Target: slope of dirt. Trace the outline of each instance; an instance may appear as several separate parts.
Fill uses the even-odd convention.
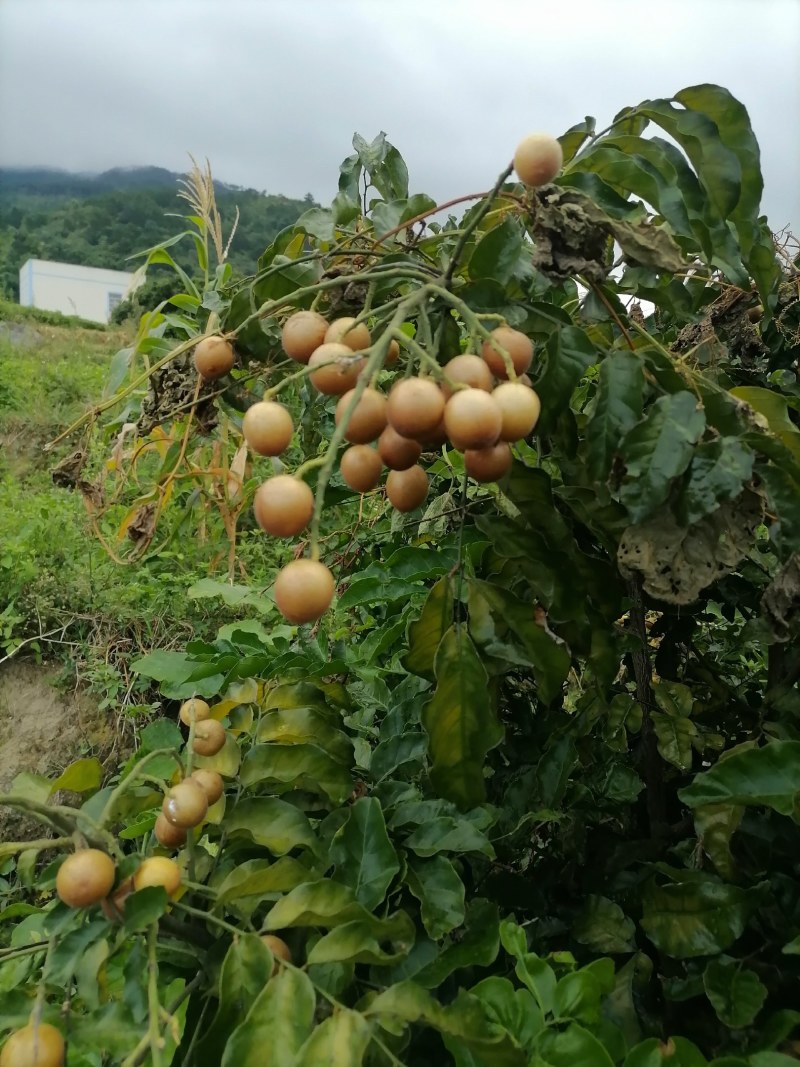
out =
[[[64,693],[55,687],[60,671],[56,668],[21,661],[8,664],[0,671],[0,793],[7,792],[15,776],[23,770],[56,777],[72,760],[86,756],[96,756],[105,763],[116,743],[113,717],[106,711],[100,711],[93,700],[85,694]],[[9,808],[0,807],[0,842],[43,835],[43,828],[21,817]]]

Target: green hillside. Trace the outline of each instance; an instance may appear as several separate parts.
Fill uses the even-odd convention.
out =
[[[84,175],[44,168],[0,169],[0,295],[19,300],[18,274],[20,266],[30,257],[50,259],[116,269],[132,269],[137,263],[129,257],[174,235],[180,225],[171,215],[183,213],[189,207],[176,196],[182,175],[155,167],[110,170],[98,175]],[[302,200],[216,182],[216,196],[226,234],[239,210],[239,222],[230,250],[230,262],[243,273],[251,272],[259,255],[279,230],[291,224],[313,201],[309,194]],[[191,249],[186,246],[187,264],[191,264]]]

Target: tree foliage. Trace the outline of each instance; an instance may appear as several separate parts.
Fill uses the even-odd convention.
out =
[[[115,856],[121,883],[156,846],[152,832],[165,789],[196,765],[218,770],[227,787],[179,855],[185,882],[172,902],[159,887],[127,895],[118,922],[70,910],[51,896],[58,864],[45,841],[7,844],[7,947],[0,949],[1,1028],[21,1027],[33,1013],[56,1023],[67,988],[70,1063],[521,1065],[782,1067],[796,1061],[798,960],[800,484],[797,280],[761,216],[758,149],[745,109],[722,88],[705,84],[624,110],[600,135],[589,118],[561,137],[565,167],[554,183],[529,191],[510,179],[510,169],[460,217],[434,222],[435,202],[410,190],[404,161],[382,134],[371,143],[356,135],[331,208],[312,208],[275,238],[246,282],[206,260],[175,306],[144,315],[135,344],[115,357],[109,396],[92,415],[121,406],[140,437],[115,459],[137,471],[120,532],[147,509],[146,548],[156,554],[222,502],[228,513],[228,584],[207,579],[202,594],[253,604],[254,618],[224,627],[215,641],[154,651],[135,666],[170,701],[202,696],[227,733],[217,755],[194,757],[193,737],[164,718],[141,730],[139,749],[101,789],[92,763],[69,770],[69,788],[87,797],[78,807],[47,804],[61,783],[21,776],[10,798],[68,840],[71,833]],[[524,332],[536,346],[531,376],[542,403],[542,419],[499,484],[474,484],[453,447],[428,447],[423,459],[435,491],[413,515],[391,514],[380,491],[359,496],[342,484],[335,467],[346,426],[280,349],[281,325],[290,312],[309,309],[357,316],[371,327],[367,372],[381,386],[419,366],[435,378],[456,352],[478,349],[498,321]],[[266,387],[292,410],[298,433],[280,463],[299,468],[317,496],[306,544],[337,572],[336,605],[312,628],[289,626],[273,605],[274,569],[236,575],[236,532],[273,460],[246,457],[240,416]],[[229,380],[201,384],[186,357],[199,337],[222,332],[234,343],[239,360]],[[167,369],[186,384],[182,405],[158,400]],[[280,934],[294,962],[274,964],[261,933]],[[382,367],[394,339],[403,351],[397,368]]]

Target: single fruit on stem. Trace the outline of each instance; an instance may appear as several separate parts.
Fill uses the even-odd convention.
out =
[[[37,1027],[30,1023],[24,1027],[11,1033],[0,1052],[0,1067],[60,1067],[64,1064],[65,1046],[64,1040],[59,1030],[50,1024],[40,1022]]]
[[[360,323],[354,326],[355,318],[351,317],[342,317],[333,321],[327,329],[324,339],[326,343],[334,342],[346,345],[353,351],[361,351],[369,347],[371,340],[371,335],[365,323]]]
[[[166,819],[172,824],[185,830],[197,826],[205,817],[208,807],[208,799],[203,789],[197,782],[188,778],[169,789],[162,806],[162,811]]]
[[[159,856],[153,856],[144,859],[134,874],[133,879],[134,889],[138,891],[145,888],[163,886],[169,896],[173,896],[180,887],[182,875],[181,870],[177,863],[170,858]]]
[[[287,564],[279,573],[275,582],[274,593],[277,606],[287,621],[295,625],[303,624],[319,619],[329,607],[335,591],[334,579],[329,569],[321,562],[309,559],[297,559]]]
[[[292,963],[292,955],[288,945],[280,938],[271,934],[262,934],[261,937],[262,942],[269,948],[274,958],[274,964],[272,973],[273,977],[280,969],[282,961]]]
[[[288,317],[282,329],[281,338],[283,350],[287,356],[300,363],[307,364],[312,354],[323,342],[329,323],[324,317],[314,311],[300,311]]]
[[[503,382],[496,387],[491,395],[501,412],[502,422],[500,437],[501,441],[516,441],[525,438],[534,428],[540,415],[541,405],[538,395],[535,390],[519,382]]]
[[[191,725],[193,720],[198,721],[204,720],[208,718],[210,714],[210,708],[207,702],[200,698],[193,697],[183,703],[180,708],[179,713],[180,720],[187,726]]]
[[[298,534],[311,519],[314,508],[314,494],[306,483],[290,475],[278,475],[263,482],[256,492],[253,505],[256,520],[264,531],[276,537],[289,537]]]
[[[507,442],[501,441],[493,446],[478,450],[468,450],[464,452],[465,469],[468,475],[476,481],[483,483],[497,481],[510,471],[512,463],[512,455],[510,447]]]
[[[467,388],[453,394],[447,402],[444,413],[445,428],[454,447],[461,450],[486,448],[494,444],[498,439],[502,425],[502,415],[500,409],[488,392],[474,388]]]
[[[345,434],[345,439],[354,444],[365,444],[378,438],[387,425],[386,398],[382,393],[368,386],[363,392],[349,420]],[[337,403],[334,422],[339,426],[352,400],[354,390],[348,390]]]
[[[440,421],[444,409],[445,399],[436,382],[429,378],[412,377],[400,381],[394,385],[389,395],[387,405],[387,415],[389,424],[401,435],[405,437],[416,438],[432,431]]]
[[[268,456],[278,456],[287,448],[291,441],[293,433],[293,423],[288,410],[280,404],[273,401],[260,401],[248,408],[243,417],[243,434],[250,448],[259,455]]]
[[[190,778],[197,782],[205,792],[208,799],[209,806],[217,802],[224,792],[224,781],[221,775],[216,771],[204,768],[194,770],[190,776]]]
[[[185,842],[187,837],[187,833],[186,829],[175,825],[168,820],[162,811],[158,816],[155,823],[153,832],[158,842],[163,846],[169,848],[176,848],[182,846]]]
[[[391,470],[387,478],[386,487],[387,497],[395,509],[401,512],[409,512],[420,506],[428,496],[429,484],[426,472],[419,466],[413,466],[403,471]]]
[[[193,743],[193,751],[199,755],[206,756],[212,756],[218,753],[225,745],[226,735],[225,729],[219,721],[214,719],[207,719],[196,724]]]
[[[358,444],[350,447],[343,453],[340,463],[340,469],[343,479],[348,486],[359,493],[369,492],[377,486],[381,477],[383,464],[379,454],[374,448],[366,444]]]
[[[448,382],[457,383],[489,392],[493,385],[493,375],[488,365],[480,356],[470,353],[464,353],[451,359],[443,368],[446,377],[441,384],[441,390],[447,400],[456,390]]]
[[[56,878],[56,891],[60,899],[69,906],[79,908],[88,906],[98,902],[107,896],[113,886],[116,874],[116,869],[113,859],[106,853],[96,849],[88,848],[78,850],[67,857],[59,868]]]
[[[419,442],[401,435],[389,424],[378,439],[378,452],[384,464],[392,470],[404,470],[414,465],[418,460],[422,450]]]
[[[515,373],[520,376],[530,367],[533,355],[533,344],[525,334],[506,326],[501,326],[490,332],[492,337],[509,353]],[[509,379],[504,359],[487,339],[482,345],[482,357],[496,378],[504,380]]]
[[[216,380],[228,374],[234,365],[234,350],[230,343],[218,336],[205,338],[196,345],[193,356],[195,368],[204,380]]]
[[[514,168],[520,180],[528,186],[537,187],[551,182],[558,174],[563,164],[563,151],[560,142],[546,133],[535,133],[527,136],[520,142],[514,154],[513,160]]]
[[[392,339],[390,342],[387,353],[384,360],[384,367],[388,368],[396,364],[400,354],[400,346],[396,340]]]
[[[320,392],[326,395],[342,395],[354,387],[365,364],[364,359],[356,355],[347,345],[336,343],[325,343],[316,349],[309,360],[308,367],[315,368],[309,376],[313,386]]]

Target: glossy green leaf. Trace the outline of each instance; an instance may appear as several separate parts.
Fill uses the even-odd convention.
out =
[[[435,855],[429,858],[409,859],[405,881],[411,893],[419,900],[421,917],[425,930],[433,940],[438,940],[461,924],[465,915],[465,887],[451,861],[442,855]]]
[[[514,275],[523,249],[523,231],[518,220],[512,216],[507,216],[503,221],[480,238],[470,258],[468,266],[469,276],[474,280],[490,278],[505,286]]]
[[[626,465],[626,475],[620,488],[620,497],[634,523],[642,521],[667,499],[673,479],[684,472],[690,463],[695,445],[705,429],[705,417],[696,397],[692,393],[684,391],[659,398],[642,421],[629,431],[622,442],[621,453]]]
[[[721,1022],[735,1030],[751,1025],[760,1011],[767,996],[767,989],[754,971],[743,966],[741,962],[727,957],[719,957],[708,962],[703,975],[703,982],[706,993]]]
[[[719,881],[709,876],[696,875],[692,878],[692,872],[675,872],[682,880],[663,885],[652,882],[643,897],[643,912],[641,924],[648,937],[660,950],[678,959],[686,959],[706,955],[714,955],[730,947],[743,933],[747,919],[757,902],[757,894]]]
[[[438,580],[428,595],[419,618],[409,625],[407,636],[408,651],[403,659],[404,669],[434,681],[434,663],[437,650],[444,635],[451,626],[453,619],[453,602],[452,579],[447,576]]]
[[[123,910],[125,931],[130,934],[144,931],[166,913],[170,899],[162,886],[152,886],[140,890],[128,896],[125,900]]]
[[[605,480],[610,472],[613,459],[624,436],[641,417],[645,382],[642,360],[635,354],[624,349],[610,354],[600,365],[597,392],[591,418],[586,427],[587,456],[589,472],[594,478]]]
[[[300,744],[288,746],[274,743],[266,743],[253,746],[242,761],[240,780],[245,787],[258,785],[279,793],[295,789],[305,789],[324,794],[333,805],[341,804],[352,791],[353,781],[348,770],[322,748],[313,744]]]
[[[792,815],[796,795],[800,790],[800,741],[773,741],[760,748],[752,748],[735,752],[717,763],[707,771],[696,776],[693,782],[679,792],[680,800],[691,807],[710,804],[727,804],[768,806],[784,815]]]
[[[473,823],[461,818],[444,815],[432,819],[417,827],[405,840],[404,844],[419,856],[428,857],[446,851],[459,853],[478,852],[490,858],[494,857],[494,851],[488,838]]]
[[[383,812],[379,801],[373,797],[361,797],[350,807],[346,823],[335,834],[330,846],[329,855],[335,866],[335,874],[338,881],[342,881],[352,889],[357,900],[369,910],[374,910],[383,900],[389,887],[400,868],[399,860],[387,833]]]
[[[259,720],[256,737],[259,742],[270,742],[282,744],[315,744],[345,766],[351,767],[353,759],[353,747],[351,739],[332,724],[331,712],[324,712],[312,707],[273,709],[264,713]]]
[[[70,764],[52,784],[52,792],[63,790],[82,793],[91,792],[99,788],[102,783],[103,775],[102,763],[95,757],[90,757],[77,760]]]
[[[731,804],[710,804],[695,807],[693,813],[696,830],[704,852],[711,860],[718,873],[727,880],[735,881],[735,867],[730,847],[731,837],[740,825],[744,811],[742,806]]]
[[[599,953],[621,953],[633,951],[634,947],[635,924],[628,918],[617,904],[605,897],[593,894],[589,894],[580,913],[574,922],[572,930],[576,940]]]
[[[382,919],[368,911],[356,900],[353,891],[348,887],[326,878],[298,886],[278,900],[264,919],[264,930],[276,930],[296,926],[316,926],[324,928],[333,928],[343,924],[358,922],[363,929],[379,940],[405,936],[408,918],[404,913],[398,912]]]
[[[311,879],[313,872],[307,867],[292,857],[284,855],[275,862],[256,859],[243,862],[234,867],[217,887],[217,903],[234,903],[237,911],[249,914],[264,897],[274,894],[283,894]]]
[[[522,1048],[530,1048],[545,1025],[544,1017],[531,993],[526,989],[515,988],[511,981],[506,978],[492,976],[475,985],[470,992],[482,1002],[491,1021],[503,1027]]]
[[[557,139],[562,147],[563,158],[565,163],[570,162],[589,138],[595,133],[596,121],[593,116],[586,116],[584,120],[571,127]]]
[[[422,722],[429,739],[429,752],[432,762],[431,779],[441,795],[464,808],[474,807],[485,799],[485,790],[482,771],[486,753],[502,739],[503,731],[496,717],[488,691],[488,681],[485,669],[464,625],[454,625],[446,632],[437,651],[435,661],[436,690],[422,712]]]
[[[337,1008],[334,1013],[320,1024],[300,1049],[292,1067],[358,1067],[362,1064],[364,1055],[370,1042],[370,1027],[361,1014],[344,1008]]]
[[[295,806],[272,797],[258,797],[239,800],[226,815],[225,826],[227,833],[248,835],[255,843],[268,849],[277,856],[282,856],[297,847],[314,849],[316,840],[307,816]]]
[[[219,1001],[216,1013],[203,1035],[203,1063],[209,1067],[217,1067],[222,1061],[226,1045],[232,1033],[246,1018],[251,1008],[270,978],[273,967],[273,959],[269,950],[256,934],[243,934],[231,944],[225,956],[219,978]]]
[[[316,1003],[316,995],[310,979],[300,970],[285,968],[271,979],[253,1003],[245,1019],[236,1027],[226,1045],[222,1060],[222,1067],[295,1067],[297,1053],[310,1034],[313,1026]]]
[[[557,981],[553,969],[542,959],[537,954],[529,952],[524,930],[512,921],[506,920],[500,923],[500,939],[505,950],[516,959],[515,973],[533,995],[543,1015],[551,1014],[553,1008]]]
[[[588,1030],[573,1021],[567,1029],[560,1032],[551,1031],[541,1045],[544,1062],[553,1067],[575,1067],[579,1064],[583,1067],[614,1067],[614,1062],[602,1043]]]
[[[500,945],[498,907],[495,903],[476,897],[469,902],[464,928],[459,930],[458,940],[452,940],[441,949],[437,957],[416,975],[416,981],[425,988],[434,989],[448,977],[461,968],[489,966],[496,959]]]
[[[400,961],[413,946],[415,937],[414,924],[406,912],[398,911],[385,920],[379,921],[372,917],[368,920],[354,920],[337,925],[320,939],[309,952],[308,963],[312,965],[344,962],[363,963],[375,965],[391,965]],[[383,948],[388,942],[392,947]]]
[[[689,470],[688,478],[677,501],[676,510],[681,522],[688,525],[698,522],[717,508],[719,504],[736,498],[753,474],[754,453],[738,439],[731,437],[723,437],[699,445],[695,451]]]
[[[567,326],[553,332],[547,342],[542,372],[535,377],[534,386],[541,399],[542,409],[537,431],[544,434],[551,432],[564,409],[568,408],[572,393],[589,367],[599,361],[600,355],[585,331],[575,326]]]
[[[694,1044],[682,1038],[671,1037],[663,1042],[656,1038],[649,1038],[631,1050],[625,1059],[623,1067],[673,1067],[707,1067],[707,1061]]]
[[[663,759],[682,771],[690,771],[692,766],[692,744],[698,733],[696,725],[689,718],[681,718],[654,711],[651,714],[651,720],[656,734],[659,752]]]

